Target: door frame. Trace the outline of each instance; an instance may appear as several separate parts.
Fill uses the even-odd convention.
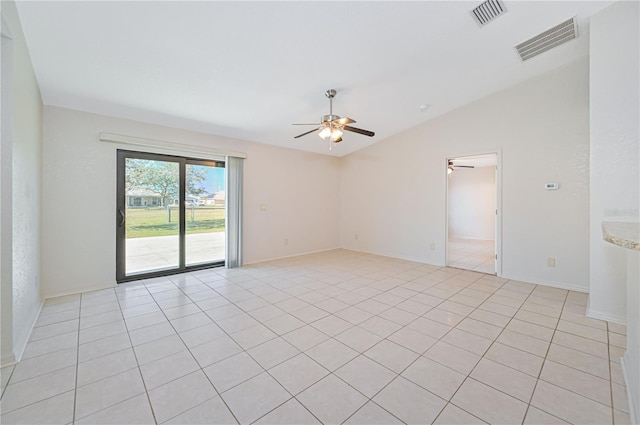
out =
[[[449,160],[466,157],[492,154],[496,155],[495,195],[495,273],[497,277],[501,277],[503,264],[502,261],[503,256],[502,251],[502,152],[501,148],[494,148],[481,151],[469,152],[447,155],[444,160],[445,198],[445,230],[444,234],[445,260],[444,265],[448,267],[449,261],[449,245],[448,241],[449,235],[449,180],[447,172]]]
[[[173,275],[192,271],[225,266],[226,258],[220,261],[186,266],[186,164],[203,165],[213,163],[224,163],[226,168],[226,161],[195,158],[191,158],[173,155],[117,149],[116,188],[116,282],[121,283],[143,279]],[[126,158],[131,158],[173,162],[179,163],[179,189],[178,193],[179,207],[179,262],[177,268],[166,269],[126,275],[126,216],[121,212],[126,209],[126,197],[124,181]],[[225,208],[225,221],[226,223],[227,208]]]

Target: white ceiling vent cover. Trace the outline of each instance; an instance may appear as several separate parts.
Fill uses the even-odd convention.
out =
[[[470,12],[475,21],[482,27],[492,21],[506,12],[504,5],[498,0],[487,0],[475,8]]]
[[[577,37],[577,25],[574,17],[516,46],[516,49],[522,60],[525,61],[551,49],[569,41]]]

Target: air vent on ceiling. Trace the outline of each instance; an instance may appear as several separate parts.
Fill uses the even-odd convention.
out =
[[[498,0],[486,0],[470,12],[475,21],[481,26],[484,26],[506,12],[504,5]]]
[[[574,17],[516,46],[516,49],[522,60],[525,61],[540,54],[569,41],[577,37],[577,25]]]

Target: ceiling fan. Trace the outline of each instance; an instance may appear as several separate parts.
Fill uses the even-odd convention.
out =
[[[454,165],[453,160],[448,160],[448,165],[447,174],[451,174],[454,170],[456,168],[475,168],[475,166],[461,165]]]
[[[335,89],[330,89],[325,92],[325,94],[330,100],[330,111],[328,115],[322,115],[320,123],[304,124],[292,124],[295,125],[313,125],[318,127],[294,137],[294,138],[298,138],[314,132],[320,130],[318,134],[322,139],[329,139],[330,149],[331,150],[333,144],[338,143],[342,141],[343,131],[349,131],[371,137],[375,135],[374,132],[349,126],[348,124],[355,123],[356,121],[347,117],[342,118],[338,115],[334,115],[332,111],[332,102],[337,93]]]

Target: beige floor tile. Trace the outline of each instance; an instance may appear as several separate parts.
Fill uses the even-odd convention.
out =
[[[150,313],[132,317],[125,319],[126,326],[129,331],[139,330],[158,324],[167,324],[168,321],[162,311],[156,311]]]
[[[514,331],[546,341],[550,342],[552,338],[554,333],[554,329],[528,322],[524,321],[514,318],[508,325],[506,328],[508,330]]]
[[[289,313],[300,320],[304,321],[305,323],[309,324],[329,315],[329,313],[323,310],[312,305],[307,305],[305,307],[291,311],[288,311]]]
[[[612,406],[611,393],[611,385],[609,381],[567,366],[548,360],[544,364],[540,379],[544,380],[557,386],[589,398],[609,406]]]
[[[305,351],[310,348],[317,345],[326,340],[330,337],[315,328],[308,325],[294,330],[281,336],[286,340],[300,350]]]
[[[178,425],[203,424],[237,424],[237,421],[219,396],[217,396],[204,402],[168,420],[165,424]]]
[[[559,319],[552,317],[525,310],[519,310],[514,317],[517,319],[530,323],[546,327],[551,329],[555,329]]]
[[[556,331],[553,338],[553,343],[599,357],[605,359],[609,359],[609,353],[607,344],[595,341],[594,340],[578,336],[560,331]]]
[[[310,324],[322,332],[330,336],[334,336],[352,327],[354,325],[347,321],[331,315],[320,319]]]
[[[0,423],[8,425],[11,424],[20,424],[24,425],[31,424],[35,425],[50,424],[58,424],[71,423],[73,420],[75,391],[69,391],[64,393],[26,406],[8,413],[3,404],[2,414],[0,417]]]
[[[218,392],[222,393],[237,385],[254,377],[264,372],[263,368],[248,355],[244,352],[242,352],[205,368],[204,371]]]
[[[547,359],[594,375],[604,379],[609,379],[609,363],[607,360],[555,344],[551,344],[547,358]]]
[[[269,373],[284,387],[292,394],[296,395],[329,374],[329,371],[304,354],[300,354],[280,364],[269,370]]]
[[[546,356],[549,346],[549,342],[532,337],[521,333],[508,330],[504,330],[496,341],[501,343],[530,353],[542,357]]]
[[[402,326],[389,320],[383,318],[378,316],[375,316],[362,322],[359,326],[381,337],[385,338],[402,328]]]
[[[66,321],[60,322],[44,326],[36,327],[31,331],[30,341],[36,341],[41,339],[54,337],[60,335],[76,331],[79,329],[79,319],[73,319]]]
[[[569,333],[575,335],[580,336],[601,342],[607,343],[607,331],[576,323],[561,319],[558,324],[557,328],[561,331]]]
[[[425,352],[424,356],[428,358],[451,368],[463,374],[467,375],[475,366],[481,357],[472,353],[441,341]]]
[[[80,419],[138,395],[143,394],[145,390],[139,370],[133,369],[78,388],[76,394],[75,419]]]
[[[503,327],[494,325],[470,318],[466,318],[458,324],[456,328],[485,338],[493,341],[498,337],[503,330]]]
[[[499,327],[499,328],[503,328],[507,325],[511,318],[499,314],[484,310],[476,309],[468,316],[469,318]]]
[[[187,411],[205,401],[214,398],[217,394],[210,382],[202,371],[197,371],[149,391],[149,397],[157,422],[161,423],[182,413]]]
[[[399,376],[397,379],[393,381],[374,397],[373,401],[392,414],[406,423],[413,424],[421,424],[433,422],[445,406],[446,402],[442,399],[408,380]]]
[[[349,322],[355,325],[357,325],[370,318],[373,316],[372,314],[356,307],[350,307],[336,313],[335,315],[340,318]]]
[[[584,307],[580,307],[579,311],[571,311],[571,309],[565,308],[560,318],[565,321],[569,321],[573,323],[579,324],[601,330],[607,330],[607,322],[601,320],[589,318],[585,316],[585,311]]]
[[[400,425],[404,423],[395,417],[375,403],[370,401],[361,408],[348,419],[344,424],[355,425]]]
[[[127,349],[78,364],[77,369],[77,386],[81,386],[112,376],[131,369],[137,368],[138,364],[132,348]]]
[[[364,355],[397,373],[401,373],[405,368],[420,356],[416,353],[388,340],[383,340],[365,352]]]
[[[387,339],[399,345],[419,354],[423,353],[437,342],[437,339],[431,337],[405,327],[396,332],[388,337]]]
[[[393,308],[386,310],[379,314],[379,316],[400,325],[404,326],[416,320],[419,316],[415,314],[411,313],[395,307],[391,307]]]
[[[260,324],[235,332],[229,335],[235,340],[235,342],[246,350],[278,337],[279,336],[265,326],[261,324]]]
[[[495,361],[532,376],[537,377],[542,367],[544,359],[521,350],[495,342],[485,355],[485,358]]]
[[[625,335],[627,334],[627,330],[625,325],[609,322],[608,325],[608,330],[611,332],[617,333],[618,334]]]
[[[486,385],[472,379],[467,379],[454,396],[450,402],[487,422],[497,424],[520,423],[523,421],[528,405],[506,394]]]
[[[561,425],[568,424],[568,422],[562,420],[543,411],[532,406],[529,406],[525,420],[522,424],[529,425]]]
[[[360,353],[369,349],[382,340],[382,337],[372,333],[358,326],[355,326],[336,336],[335,339],[339,341]]]
[[[370,398],[372,397],[393,379],[397,376],[397,374],[366,357],[361,355],[352,360],[342,367],[335,371],[335,375],[339,377],[343,380],[366,396]]]
[[[533,393],[536,383],[536,378],[488,359],[483,358],[469,375],[476,380],[503,392],[523,402],[528,403]]]
[[[138,362],[141,365],[149,363],[178,352],[186,350],[187,348],[182,341],[177,335],[171,335],[166,337],[134,347],[135,354]]]
[[[77,350],[75,347],[24,360],[16,365],[11,376],[11,380],[12,384],[62,369],[71,366],[75,366],[77,362]],[[8,381],[9,375],[5,376]],[[3,374],[3,379],[6,378]],[[2,387],[4,388],[4,383]]]
[[[608,336],[609,340],[609,344],[625,349],[626,349],[626,345],[627,339],[626,335],[622,335],[610,332],[609,332]]]
[[[495,313],[509,317],[513,317],[517,313],[518,309],[514,307],[493,302],[489,299],[490,300],[486,301],[478,307],[479,309]]]
[[[185,350],[144,365],[140,368],[147,390],[150,390],[176,379],[180,378],[197,370],[200,368],[198,364],[189,351]]]
[[[629,414],[629,409],[628,398],[626,389],[624,385],[616,384],[615,383],[611,385],[612,389],[613,401],[613,405],[615,409],[623,412]]]
[[[617,425],[632,425],[631,422],[630,416],[628,413],[622,412],[618,410],[614,410],[614,423]]]
[[[441,413],[433,424],[440,425],[481,425],[487,423],[480,419],[450,403],[449,403]]]
[[[273,410],[255,422],[255,424],[259,424],[270,425],[274,424],[295,425],[320,424],[320,422],[306,409],[295,399],[291,399]]]
[[[22,358],[23,360],[35,357],[78,346],[78,332],[72,332],[62,335],[37,341],[29,342],[26,346]]]
[[[446,400],[450,400],[454,394],[467,376],[429,359],[421,357],[402,372],[402,376]]]
[[[367,402],[367,398],[345,383],[333,375],[329,375],[299,394],[296,398],[316,417],[323,423],[328,424],[342,423]]]
[[[75,385],[76,370],[76,366],[72,366],[19,382],[14,384],[10,382],[5,391],[2,398],[2,414],[7,413],[26,406],[69,391],[74,389]]]
[[[433,338],[439,339],[443,337],[452,327],[436,322],[432,320],[422,317],[407,325],[407,328],[411,329],[418,332],[422,333]]]
[[[481,356],[485,353],[492,343],[492,341],[490,340],[465,331],[455,328],[454,328],[442,338],[442,341],[471,352]]]
[[[453,327],[455,326],[463,320],[465,316],[441,309],[437,307],[423,315],[424,318],[428,319]]]
[[[212,323],[201,326],[180,332],[178,334],[187,347],[191,348],[200,344],[214,340],[225,335],[224,331],[216,325]]]
[[[588,424],[610,424],[612,421],[611,409],[604,405],[579,395],[543,381],[539,381],[536,387],[531,403],[531,405],[557,417],[571,423]]]
[[[215,340],[196,346],[190,349],[192,354],[201,367],[205,367],[239,353],[243,351],[241,347],[233,341],[230,337],[225,336]]]
[[[282,338],[276,338],[250,349],[247,353],[265,369],[269,369],[276,365],[281,363],[291,358],[300,353],[300,351]]]
[[[305,351],[306,354],[331,372],[345,364],[357,356],[359,353],[354,350],[334,339],[330,339]]]
[[[274,318],[268,320],[263,324],[277,334],[282,335],[304,326],[307,324],[299,319],[289,314],[285,313]]]
[[[89,425],[96,424],[116,424],[133,423],[141,425],[151,425],[156,423],[146,394],[142,394],[129,399],[99,411],[91,415],[85,417],[76,422],[76,424],[85,424]]]

